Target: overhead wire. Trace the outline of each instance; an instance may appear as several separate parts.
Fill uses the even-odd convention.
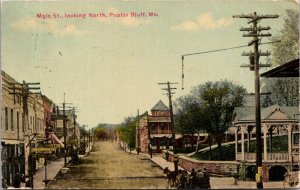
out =
[[[198,55],[202,54],[211,53],[222,51],[225,51],[235,49],[246,47],[249,47],[249,45],[240,45],[242,46],[237,46],[233,47],[225,48],[213,50],[200,52],[195,53],[183,54],[182,57],[182,91],[184,88],[183,86],[184,82],[183,84],[184,76],[184,58],[185,56]],[[281,41],[279,40],[275,41],[262,43],[259,44],[261,45],[268,44],[277,43]]]

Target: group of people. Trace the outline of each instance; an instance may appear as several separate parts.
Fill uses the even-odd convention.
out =
[[[191,189],[195,188],[208,189],[210,188],[210,178],[208,172],[205,167],[201,172],[201,170],[195,171],[194,167],[189,175],[189,172],[185,170],[172,171],[168,169],[168,167],[167,166],[164,170],[164,174],[168,175],[167,176],[168,182],[168,186],[173,187],[175,186],[176,187],[180,189],[184,189],[186,188]]]

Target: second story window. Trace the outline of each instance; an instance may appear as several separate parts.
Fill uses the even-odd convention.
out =
[[[20,127],[19,123],[20,119],[19,121],[19,112],[17,112],[16,115],[17,119],[16,117],[17,121],[17,129],[19,132],[19,125]]]
[[[14,129],[14,125],[13,118],[14,116],[13,109],[11,109],[11,121],[10,119],[11,128],[12,132]]]
[[[156,128],[154,123],[150,124],[151,129],[150,127],[151,131],[156,131]]]
[[[25,132],[24,119],[24,114],[22,112],[21,124],[22,128],[22,132]]]
[[[161,131],[165,131],[166,130],[166,126],[165,123],[162,123],[161,126]]]
[[[9,108],[5,107],[5,130],[8,130],[8,109]]]

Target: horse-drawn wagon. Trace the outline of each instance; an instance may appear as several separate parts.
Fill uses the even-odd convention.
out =
[[[179,189],[184,189],[186,188],[191,189],[195,188],[206,189],[210,188],[210,178],[208,173],[205,168],[203,171],[195,171],[194,168],[190,174],[185,170],[180,170],[176,172],[174,171],[170,171],[167,167],[166,169],[165,167],[164,172],[167,176],[168,182],[168,186],[172,187],[176,187]]]

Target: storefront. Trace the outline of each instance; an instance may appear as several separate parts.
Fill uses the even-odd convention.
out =
[[[8,185],[12,185],[14,177],[18,174],[23,175],[25,175],[25,152],[24,145],[23,143],[17,144],[7,144],[4,142],[2,142],[1,158],[2,160],[2,178],[3,176],[2,182],[6,183]]]

